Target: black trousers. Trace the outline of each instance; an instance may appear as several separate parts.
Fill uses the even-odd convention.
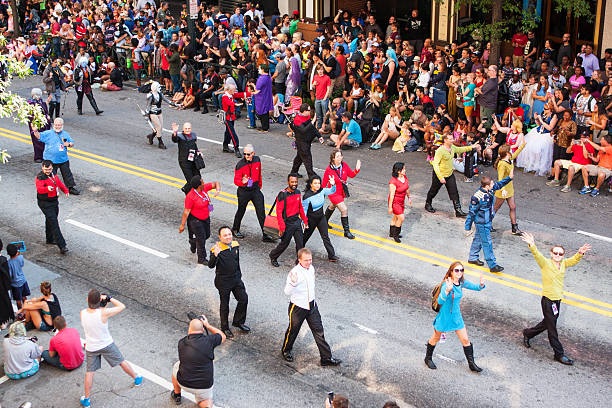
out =
[[[297,220],[292,220],[290,219],[286,220],[285,230],[278,245],[271,251],[269,255],[271,259],[276,259],[286,250],[290,243],[292,238],[294,238],[296,247],[296,252],[300,249],[304,247],[303,240],[303,233],[300,219],[298,216]]]
[[[556,326],[560,311],[561,300],[551,300],[546,297],[541,297],[541,304],[543,315],[543,320],[535,326],[524,330],[523,332],[525,336],[531,339],[546,330],[548,333],[549,342],[554,351],[555,357],[560,357],[564,355],[564,350],[559,340]],[[553,310],[553,306],[554,304],[557,312],[556,315]]]
[[[95,105],[95,100],[91,91],[89,94],[83,94],[85,93],[80,91],[76,91],[77,95],[77,108],[79,113],[83,112],[82,111],[83,97],[85,95],[88,99],[94,111],[97,111],[97,105]]]
[[[309,178],[315,175],[313,168],[312,160],[311,145],[307,143],[296,141],[296,146],[297,150],[296,155],[293,161],[293,165],[291,171],[293,173],[298,173],[301,165],[303,164],[307,172]]]
[[[58,201],[46,201],[38,200],[38,205],[45,216],[45,233],[47,242],[54,242],[60,249],[66,247],[66,243],[60,229],[58,221],[59,209]]]
[[[317,228],[326,249],[329,258],[335,256],[335,251],[331,243],[328,232],[328,225],[326,217],[324,216],[322,208],[313,214],[310,214],[308,218],[308,228],[304,232],[303,244],[304,246]]]
[[[310,301],[310,310],[301,308],[292,303],[289,304],[288,312],[289,316],[289,324],[284,337],[282,351],[284,353],[290,352],[298,335],[304,320],[306,320],[318,347],[321,359],[328,359],[332,357],[331,349],[324,336],[324,331],[318,307],[315,301]]]
[[[196,167],[194,161],[183,160],[179,160],[179,164],[180,168],[184,175],[186,182],[182,189],[186,195],[191,189],[190,181],[193,177],[197,175],[201,175],[199,170]]]
[[[457,188],[456,181],[455,177],[453,172],[449,177],[445,177],[446,182],[445,185],[450,199],[454,202],[459,200],[459,196]],[[427,194],[426,202],[430,204],[442,186],[443,185],[434,171],[432,171],[432,182],[429,190]]]
[[[411,130],[413,135],[417,141],[419,146],[423,146],[424,144],[424,132],[419,130]]]
[[[248,300],[248,296],[243,282],[241,281],[232,288],[218,288],[220,299],[220,321],[221,331],[229,328],[228,320],[230,295],[232,293],[237,301],[237,305],[233,317],[233,325],[240,325],[245,323],[246,319]]]
[[[264,197],[259,188],[250,189],[242,187],[237,187],[238,208],[234,217],[233,230],[240,231],[241,222],[245,213],[248,203],[251,202],[255,208],[256,213],[261,229],[263,229],[265,218]]]
[[[210,236],[210,218],[203,220],[197,218],[190,214],[189,215],[187,220],[188,226],[188,231],[190,235],[190,240],[195,239],[198,262],[202,262],[207,260],[207,254],[205,246],[206,241]]]
[[[57,174],[59,168],[61,172],[64,184],[70,189],[76,185],[73,175],[70,168],[69,160],[63,163],[53,163],[53,174]]]
[[[257,115],[259,118],[261,122],[261,129],[266,131],[269,130],[269,112],[267,112],[261,115]]]
[[[227,120],[225,123],[225,129],[223,145],[228,146],[231,142],[233,145],[235,150],[239,148],[239,140],[234,128],[234,121]]]
[[[464,159],[464,176],[468,178],[472,178],[474,175],[474,169],[476,168],[477,162],[477,158],[476,154],[478,154],[474,151],[469,151],[471,152],[466,152]]]

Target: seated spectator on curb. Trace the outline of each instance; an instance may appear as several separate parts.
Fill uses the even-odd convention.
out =
[[[587,143],[599,152],[596,157],[589,153],[589,158],[598,165],[590,164],[581,168],[584,184],[584,186],[580,192],[580,194],[589,194],[593,197],[597,196],[604,181],[612,176],[612,135],[607,134],[601,138],[601,146],[586,138]],[[590,188],[588,176],[592,176],[597,178],[597,180],[595,188]]]
[[[53,319],[54,326],[58,331],[56,335],[50,339],[49,349],[42,352],[42,357],[45,362],[53,366],[66,371],[71,371],[81,366],[84,360],[83,348],[78,331],[74,328],[67,328],[65,318],[60,315]]]
[[[571,191],[571,183],[576,172],[581,171],[584,166],[591,164],[589,156],[594,153],[594,148],[589,141],[590,131],[584,131],[581,135],[579,140],[574,140],[571,145],[567,149],[567,153],[573,153],[571,160],[559,160],[555,161],[553,170],[554,174],[554,179],[546,183],[548,186],[559,186],[560,184],[559,178],[561,167],[562,167],[568,170],[567,181],[566,185],[561,190],[561,192],[567,192]]]
[[[25,325],[20,321],[12,323],[9,329],[9,337],[4,339],[3,348],[4,372],[10,379],[17,380],[29,377],[37,373],[39,369],[39,364],[42,351],[43,348],[36,344],[37,338],[26,338],[26,332]]]
[[[44,331],[51,331],[54,327],[54,319],[61,314],[61,309],[59,301],[56,295],[51,290],[51,284],[48,280],[40,283],[40,290],[43,296],[25,301],[23,308],[18,312],[25,313],[26,329],[30,330],[35,328]]]
[[[118,91],[122,90],[123,86],[123,80],[121,71],[117,68],[113,62],[108,63],[108,69],[110,72],[110,78],[104,82],[101,86],[101,90],[112,91]]]
[[[362,140],[361,129],[359,125],[352,117],[351,113],[345,111],[342,115],[342,131],[338,134],[332,134],[330,137],[331,140],[328,145],[333,146],[337,148],[341,148],[341,146],[349,146],[353,148],[358,148]]]
[[[325,115],[323,125],[319,131],[324,134],[329,133],[340,133],[341,129],[339,127],[341,123],[342,114],[347,111],[342,107],[342,98],[333,98],[330,108]],[[325,126],[329,124],[329,127]]]
[[[177,405],[181,403],[181,389],[193,394],[199,407],[204,408],[213,408],[213,393],[214,371],[213,364],[215,347],[226,341],[226,335],[219,329],[212,326],[204,316],[197,317],[189,312],[190,322],[187,336],[179,340],[178,346],[179,360],[173,365],[172,383],[174,388],[171,392],[171,397]],[[207,335],[203,334],[205,328],[213,334]]]

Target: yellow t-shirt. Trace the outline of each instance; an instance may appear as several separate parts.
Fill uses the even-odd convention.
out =
[[[530,245],[529,247],[536,261],[541,268],[542,280],[542,296],[546,297],[551,300],[559,300],[562,298],[566,268],[576,265],[581,260],[583,255],[579,253],[577,253],[570,258],[564,259],[560,264],[560,268],[557,268],[550,258],[544,257],[538,250],[535,245]]]

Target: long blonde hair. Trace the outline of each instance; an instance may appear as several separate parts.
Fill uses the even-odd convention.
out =
[[[523,124],[521,120],[520,119],[516,119],[512,122],[511,126],[511,130],[515,131],[515,133],[522,133],[523,129]]]

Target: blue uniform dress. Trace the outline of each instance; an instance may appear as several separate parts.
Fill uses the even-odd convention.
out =
[[[463,288],[478,291],[482,290],[486,286],[481,286],[465,280],[460,285],[453,285],[452,289],[447,296],[446,293],[446,282],[443,283],[437,301],[441,307],[433,323],[435,330],[442,332],[447,332],[459,330],[464,328],[465,324],[463,320],[460,307],[460,303],[462,296],[462,292]]]
[[[495,213],[493,205],[495,197],[494,192],[502,188],[512,180],[509,176],[493,184],[493,188],[488,191],[481,187],[474,194],[471,199],[469,213],[465,222],[465,231],[471,230],[472,224],[475,223],[475,231],[473,241],[471,245],[469,258],[470,262],[479,259],[479,255],[481,248],[484,253],[485,259],[489,267],[492,268],[496,266],[496,259],[493,252],[492,241],[490,232],[491,232],[492,223]]]

